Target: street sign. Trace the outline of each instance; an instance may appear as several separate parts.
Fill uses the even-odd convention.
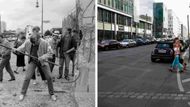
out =
[[[48,20],[44,20],[43,23],[50,23],[50,21]]]

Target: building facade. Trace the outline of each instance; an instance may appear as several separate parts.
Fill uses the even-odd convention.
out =
[[[152,22],[148,20],[139,18],[139,22],[134,22],[134,13],[137,13],[135,12],[134,11],[134,0],[98,0],[98,19],[98,39],[99,41],[103,40],[110,39],[122,40],[126,38],[135,38],[139,36],[143,36],[143,37],[152,35]]]
[[[0,25],[1,29],[1,33],[7,32],[6,31],[6,26],[7,28],[6,22],[2,21],[1,22],[1,27]]]
[[[154,3],[153,4],[153,18],[154,16],[153,22],[153,26],[154,24],[153,29],[153,35],[157,38],[163,38],[168,37],[168,10],[166,6],[165,7],[164,3],[160,2],[156,3],[158,2]]]
[[[169,38],[173,38],[182,36],[181,33],[181,23],[179,19],[171,9],[169,9],[168,12],[168,36]]]
[[[188,31],[186,27],[182,24],[181,25],[181,38],[183,38],[183,40],[188,40]]]

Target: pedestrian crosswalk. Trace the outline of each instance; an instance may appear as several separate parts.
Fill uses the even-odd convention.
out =
[[[138,99],[143,99],[158,100],[190,100],[190,94],[186,93],[149,93],[143,92],[145,93],[135,92],[99,92],[98,95],[99,98],[123,98]]]

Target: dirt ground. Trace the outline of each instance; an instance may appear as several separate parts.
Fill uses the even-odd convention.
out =
[[[51,100],[49,95],[48,92],[47,84],[42,81],[40,76],[38,76],[36,82],[39,83],[35,85],[33,84],[34,80],[31,80],[30,83],[27,93],[27,95],[23,101],[19,101],[19,97],[21,89],[25,75],[25,72],[22,71],[22,67],[18,70],[19,74],[15,74],[16,78],[16,81],[9,82],[10,77],[4,68],[3,82],[0,85],[0,107],[95,107],[95,72],[94,68],[86,70],[86,71],[81,73],[81,78],[75,83],[65,83],[66,81],[65,79],[57,80],[57,78],[53,84],[54,84],[55,95],[57,96],[57,101],[55,102]],[[16,56],[12,53],[11,60],[11,66],[14,71],[16,68]],[[58,75],[58,67],[55,67],[53,72],[53,76],[57,77]],[[27,63],[27,56],[26,59],[26,65]],[[82,82],[85,81],[85,83]]]

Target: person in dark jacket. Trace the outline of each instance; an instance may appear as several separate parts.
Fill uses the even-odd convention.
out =
[[[25,65],[25,55],[21,53],[15,53],[17,57],[16,65],[17,67],[15,71],[14,71],[17,75],[18,73],[17,71],[19,67],[23,67],[23,71],[25,71],[25,67],[24,69]],[[18,35],[18,39],[15,41],[14,48],[18,48],[20,46],[24,43],[26,39],[25,34],[24,32],[20,32]]]
[[[72,47],[71,43],[72,44],[71,40],[72,42],[72,38],[71,34],[72,30],[71,28],[68,28],[65,34],[58,43],[57,48],[59,51],[59,65],[60,63],[59,71],[59,75],[57,79],[61,79],[63,74],[63,65],[65,61],[65,69],[64,78],[67,80],[69,80],[69,68],[70,58],[69,53],[72,48]]]
[[[77,47],[80,43],[80,38],[78,34],[78,31],[77,30],[73,30],[72,35],[71,41],[71,45],[72,49],[71,47],[70,51],[68,51],[68,52],[70,56],[70,58],[72,62],[72,76],[74,76],[75,65],[76,55],[76,51]]]
[[[0,67],[0,82],[4,81],[3,80],[3,69],[5,68],[11,77],[12,78],[8,81],[14,81],[15,79],[14,73],[13,72],[11,68],[10,62],[11,56],[11,50],[4,47],[0,46],[0,55],[2,59],[1,58]],[[1,33],[0,35],[0,44],[7,47],[11,48],[11,46],[10,42],[5,39]]]

